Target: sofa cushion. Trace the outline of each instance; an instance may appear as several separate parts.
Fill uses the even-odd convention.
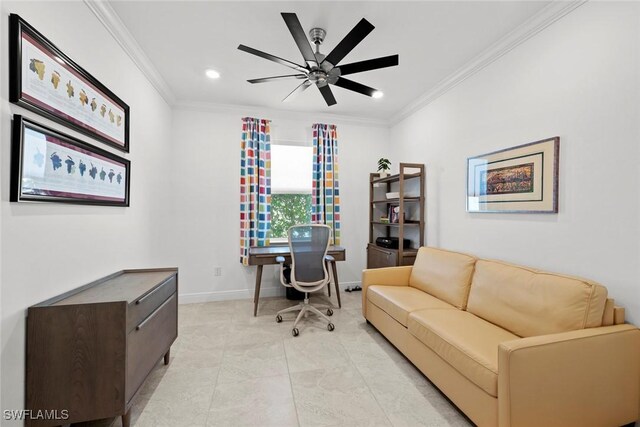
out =
[[[517,335],[524,337],[548,334],[599,326],[602,322],[607,293],[606,288],[588,280],[549,273],[496,261],[477,260],[467,307],[468,311]]]
[[[373,285],[368,288],[367,297],[371,303],[384,311],[404,326],[406,327],[408,318],[410,312],[417,310],[430,308],[435,309],[456,309],[453,306],[417,289],[406,286],[393,286]]]
[[[464,254],[428,247],[421,247],[418,252],[409,281],[410,286],[424,291],[461,309],[466,308],[470,284],[476,258]]]
[[[459,310],[421,310],[410,313],[408,321],[408,329],[411,334],[432,350],[464,376],[479,387],[492,396],[497,397],[498,367],[498,348],[500,343],[518,339],[519,337],[468,312]]]

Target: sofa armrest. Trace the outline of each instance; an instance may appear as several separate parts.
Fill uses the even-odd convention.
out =
[[[501,343],[498,350],[498,406],[500,427],[553,426],[588,426],[623,425],[639,419],[640,387],[640,330],[632,325],[619,325],[586,329],[542,336],[530,337]]]
[[[366,295],[368,287],[371,285],[402,286],[408,286],[411,273],[413,266],[401,266],[399,267],[392,267],[372,269],[364,269],[362,275],[362,313],[366,318]]]

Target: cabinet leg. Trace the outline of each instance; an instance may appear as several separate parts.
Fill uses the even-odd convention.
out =
[[[122,415],[122,427],[130,427],[131,413],[131,409],[128,409],[127,412]]]
[[[165,354],[164,357],[164,364],[167,365],[169,364],[170,356],[170,347]]]

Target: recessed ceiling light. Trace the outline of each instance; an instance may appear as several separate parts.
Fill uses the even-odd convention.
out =
[[[375,91],[372,95],[372,97],[378,99],[383,97],[384,95],[385,94],[381,91]]]
[[[207,69],[205,73],[207,77],[208,77],[212,79],[216,79],[220,77],[220,73],[215,70],[211,69]]]

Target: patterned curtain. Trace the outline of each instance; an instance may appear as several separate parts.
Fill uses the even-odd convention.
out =
[[[313,173],[312,196],[312,223],[329,225],[333,231],[333,239],[332,244],[339,245],[340,241],[340,206],[338,171],[338,148],[337,129],[335,125],[319,124],[313,124]]]
[[[243,118],[241,149],[240,173],[240,261],[244,266],[248,264],[249,247],[254,246],[269,246],[268,236],[270,227],[271,181],[270,132],[270,120],[251,118]]]

